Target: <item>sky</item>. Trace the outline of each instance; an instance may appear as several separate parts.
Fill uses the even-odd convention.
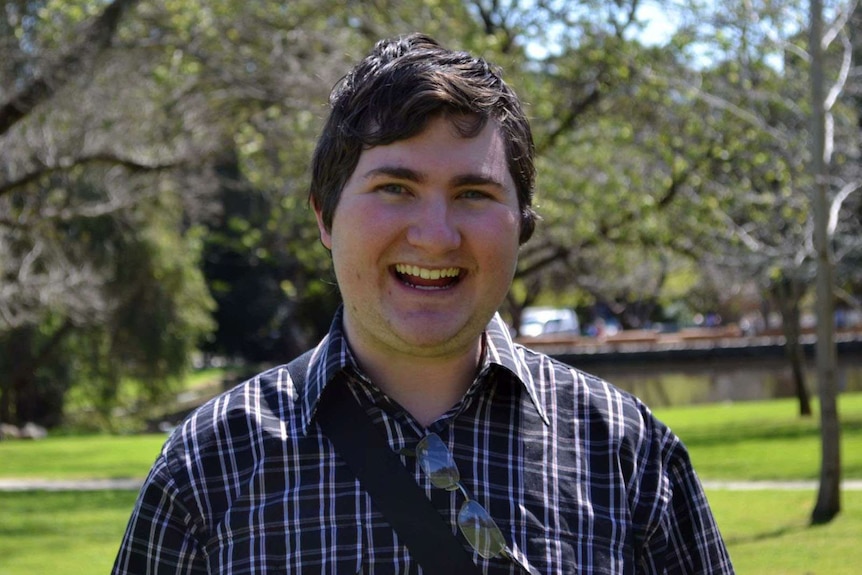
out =
[[[643,2],[638,9],[638,18],[646,24],[636,36],[644,45],[658,45],[668,42],[677,25],[673,13],[667,10],[667,4],[648,2]],[[533,44],[528,46],[528,53],[532,58],[542,59],[554,51],[554,45],[543,45]],[[547,30],[547,37],[553,37],[554,24],[550,23]]]
[[[673,15],[656,4],[650,3],[645,3],[640,5],[638,12],[638,17],[647,24],[638,36],[643,43],[649,45],[662,44],[668,41],[676,29],[677,24]]]

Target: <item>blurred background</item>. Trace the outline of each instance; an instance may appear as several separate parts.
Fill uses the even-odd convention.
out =
[[[71,431],[137,431],[166,419],[166,404],[179,405],[190,374],[206,369],[230,382],[266,364],[283,363],[315,343],[326,329],[339,297],[305,197],[310,153],[325,114],[328,91],[335,81],[381,37],[422,30],[449,46],[474,51],[499,64],[525,102],[535,133],[539,174],[536,204],[543,219],[534,239],[523,247],[515,283],[502,310],[515,335],[538,340],[552,332],[570,335],[555,351],[570,354],[624,333],[644,345],[685,329],[726,329],[714,337],[771,335],[769,344],[787,351],[778,367],[792,371],[784,393],[806,393],[817,386],[806,373],[806,340],[818,322],[814,282],[822,273],[816,247],[816,197],[823,194],[830,256],[830,327],[858,333],[862,287],[862,165],[860,159],[862,119],[862,7],[856,2],[824,2],[820,57],[808,50],[813,13],[808,1],[602,2],[492,0],[378,1],[2,0],[0,31],[0,422]],[[825,177],[812,176],[812,82],[819,82],[825,103]],[[857,368],[850,368],[840,385],[861,389]],[[557,310],[557,324],[536,319],[536,309]]]
[[[534,129],[539,177],[535,205],[543,218],[533,239],[522,248],[516,279],[501,311],[517,339],[637,393],[686,441],[740,574],[856,574],[862,556],[862,281],[862,5],[856,0],[626,0],[598,1],[550,0],[0,0],[0,439],[45,438],[37,442],[0,440],[0,575],[108,572],[140,484],[171,427],[193,407],[263,367],[286,362],[319,340],[340,300],[306,197],[309,157],[326,112],[329,89],[380,38],[419,30],[496,62],[524,101]]]

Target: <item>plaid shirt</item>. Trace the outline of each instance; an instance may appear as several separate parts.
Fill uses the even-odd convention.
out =
[[[436,432],[452,450],[468,492],[488,510],[504,533],[515,559],[483,559],[467,544],[455,526],[463,495],[434,488],[411,456],[402,461],[485,573],[519,573],[525,570],[547,574],[733,573],[730,560],[684,446],[640,401],[605,382],[512,342],[505,324],[496,316],[485,330],[483,363],[465,398],[426,430],[366,379],[358,369],[342,332],[340,310],[327,337],[315,349],[304,386],[295,385],[284,366],[271,369],[211,400],[187,418],[166,443],[143,487],[114,565],[113,574],[281,574],[285,573],[368,574],[422,573],[419,567],[314,421],[316,410],[326,406],[325,385],[348,385],[395,452],[412,447],[430,431]]]

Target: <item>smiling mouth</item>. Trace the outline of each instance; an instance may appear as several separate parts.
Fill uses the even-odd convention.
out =
[[[450,288],[459,283],[461,276],[461,270],[455,267],[445,268],[425,268],[413,265],[403,264],[397,264],[395,267],[395,276],[404,284],[414,288],[430,290],[437,290]]]

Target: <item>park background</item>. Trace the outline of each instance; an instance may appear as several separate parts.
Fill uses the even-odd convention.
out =
[[[368,1],[0,0],[0,417],[6,436],[48,430],[40,442],[0,441],[0,480],[138,478],[147,471],[171,423],[194,404],[261,367],[290,360],[321,337],[338,302],[330,264],[306,204],[307,166],[332,84],[381,37],[419,30],[495,61],[524,100],[534,129],[539,177],[535,204],[543,219],[534,238],[523,247],[514,284],[501,312],[517,332],[525,308],[541,305],[577,310],[586,339],[608,324],[625,332],[673,333],[695,327],[728,327],[745,336],[771,334],[785,347],[794,398],[691,406],[684,390],[656,410],[687,442],[741,573],[850,573],[861,563],[862,499],[852,488],[842,491],[840,514],[824,525],[811,525],[823,446],[840,452],[843,478],[862,479],[862,411],[858,370],[844,379],[839,402],[840,435],[822,441],[818,395],[823,377],[803,348],[812,328],[829,326],[830,336],[858,322],[862,289],[862,72],[862,8],[858,2],[734,1],[691,2],[491,0]],[[0,574],[107,572],[134,499],[134,490],[0,491]],[[828,241],[828,269],[818,253],[818,196]],[[830,286],[826,309],[814,289],[826,269]],[[725,481],[768,481],[747,489],[729,489]],[[823,29],[813,28],[815,11],[823,14]],[[812,28],[822,50],[812,50]]]

